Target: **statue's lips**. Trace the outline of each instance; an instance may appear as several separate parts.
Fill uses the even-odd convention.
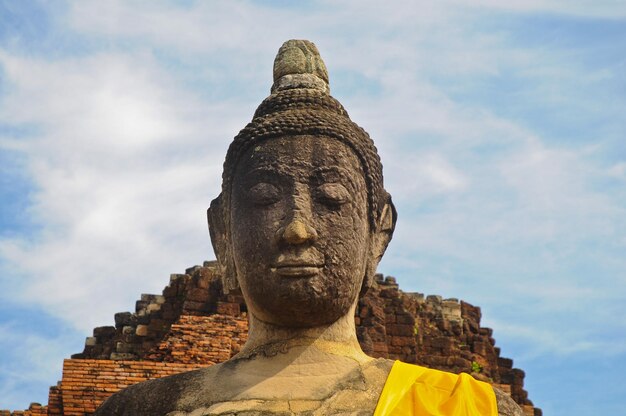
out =
[[[311,263],[280,263],[272,266],[271,270],[281,276],[288,277],[310,277],[318,274],[323,265],[319,265]]]

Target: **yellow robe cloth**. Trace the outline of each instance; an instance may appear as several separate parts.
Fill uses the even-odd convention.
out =
[[[393,366],[387,379],[373,416],[498,416],[496,400],[493,388],[487,383],[476,380],[468,374],[463,373],[459,375],[396,361]]]

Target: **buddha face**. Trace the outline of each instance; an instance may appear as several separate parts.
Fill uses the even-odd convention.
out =
[[[351,149],[337,140],[323,137],[298,136],[272,139],[251,147],[239,160],[232,182],[230,220],[234,264],[238,280],[250,312],[262,321],[287,327],[308,327],[332,323],[349,312],[351,306],[356,300],[365,274],[370,238],[368,218],[367,189],[360,162]]]

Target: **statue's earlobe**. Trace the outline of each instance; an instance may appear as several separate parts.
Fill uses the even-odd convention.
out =
[[[232,246],[224,215],[222,195],[222,193],[212,201],[207,211],[207,215],[210,237],[220,270],[223,285],[223,289],[225,293],[238,288],[238,284],[232,252]]]
[[[382,211],[381,217],[379,222],[380,224],[380,230],[384,232],[390,233],[389,240],[391,240],[397,218],[397,213],[395,207],[392,202],[390,196],[388,201],[385,205]]]
[[[378,265],[384,254],[388,245],[392,238],[397,218],[397,212],[389,194],[387,200],[375,225],[375,229],[372,231],[369,250],[368,262],[361,291],[361,296],[365,294],[371,285]]]

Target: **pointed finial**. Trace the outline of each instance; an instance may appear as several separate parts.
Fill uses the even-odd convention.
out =
[[[271,90],[272,93],[288,89],[301,88],[316,89],[324,92],[328,94],[330,92],[328,74],[326,67],[315,44],[307,40],[288,40],[280,48],[274,61],[273,76],[274,83]]]

